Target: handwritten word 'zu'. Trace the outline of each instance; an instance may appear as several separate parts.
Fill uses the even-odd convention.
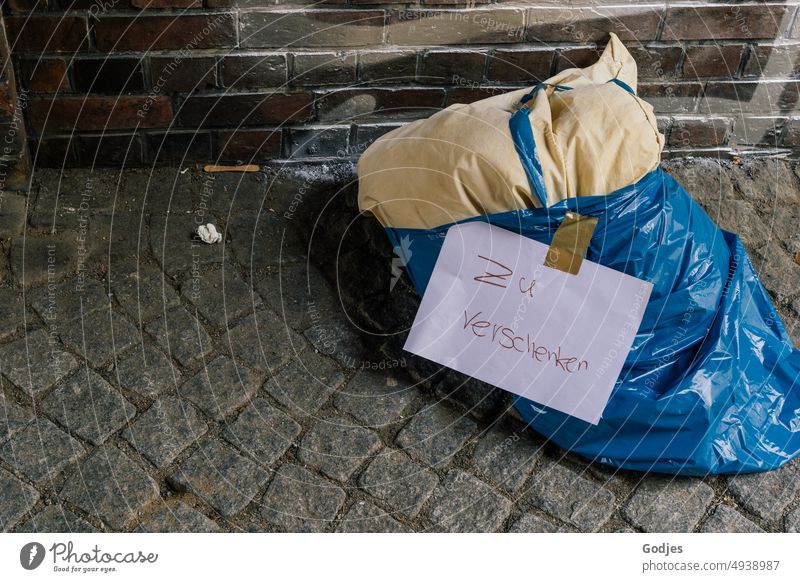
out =
[[[483,274],[474,276],[473,280],[481,284],[485,284],[505,289],[512,280],[513,276],[513,270],[497,260],[481,255],[476,256],[490,264],[486,268]],[[528,281],[524,276],[518,278],[518,288],[521,293],[532,297],[534,288],[536,284],[535,276]]]

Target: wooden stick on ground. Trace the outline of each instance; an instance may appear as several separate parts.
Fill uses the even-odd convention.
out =
[[[259,165],[239,165],[235,166],[225,165],[213,165],[209,164],[204,166],[204,172],[259,172]]]

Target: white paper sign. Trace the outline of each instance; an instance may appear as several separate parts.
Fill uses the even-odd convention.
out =
[[[482,222],[453,226],[447,235],[405,346],[406,350],[501,388],[594,424],[598,422],[635,337],[652,289],[650,283],[585,260],[576,276],[543,265],[549,246]]]

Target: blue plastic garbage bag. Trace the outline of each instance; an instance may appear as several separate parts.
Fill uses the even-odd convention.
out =
[[[727,474],[770,470],[787,462],[800,452],[800,358],[736,234],[719,229],[681,186],[657,165],[631,184],[606,192],[562,198],[554,202],[541,170],[541,158],[529,117],[533,112],[523,106],[511,117],[508,128],[528,180],[534,207],[482,214],[430,228],[406,228],[384,225],[395,249],[406,249],[406,269],[419,293],[423,294],[447,232],[452,225],[479,219],[548,245],[568,210],[599,219],[586,256],[590,260],[654,284],[640,328],[598,425],[592,425],[524,398],[516,398],[516,407],[532,428],[562,447],[597,462],[624,469],[685,475]],[[522,105],[547,86],[542,84],[520,100]],[[634,92],[627,82],[614,82],[618,90]],[[570,87],[550,87],[551,92],[570,91]]]

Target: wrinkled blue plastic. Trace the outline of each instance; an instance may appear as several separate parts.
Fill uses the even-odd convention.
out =
[[[568,210],[599,218],[586,258],[653,284],[653,291],[640,328],[599,424],[595,426],[520,397],[515,401],[519,411],[533,428],[559,445],[600,463],[632,470],[689,475],[764,471],[778,467],[796,456],[800,447],[800,358],[736,235],[719,229],[675,180],[658,168],[634,184],[607,195],[566,199],[548,208],[523,210],[469,219],[485,221],[547,244]],[[392,243],[401,248],[400,240],[409,236],[407,270],[419,293],[423,294],[450,224],[429,230],[386,229]]]

